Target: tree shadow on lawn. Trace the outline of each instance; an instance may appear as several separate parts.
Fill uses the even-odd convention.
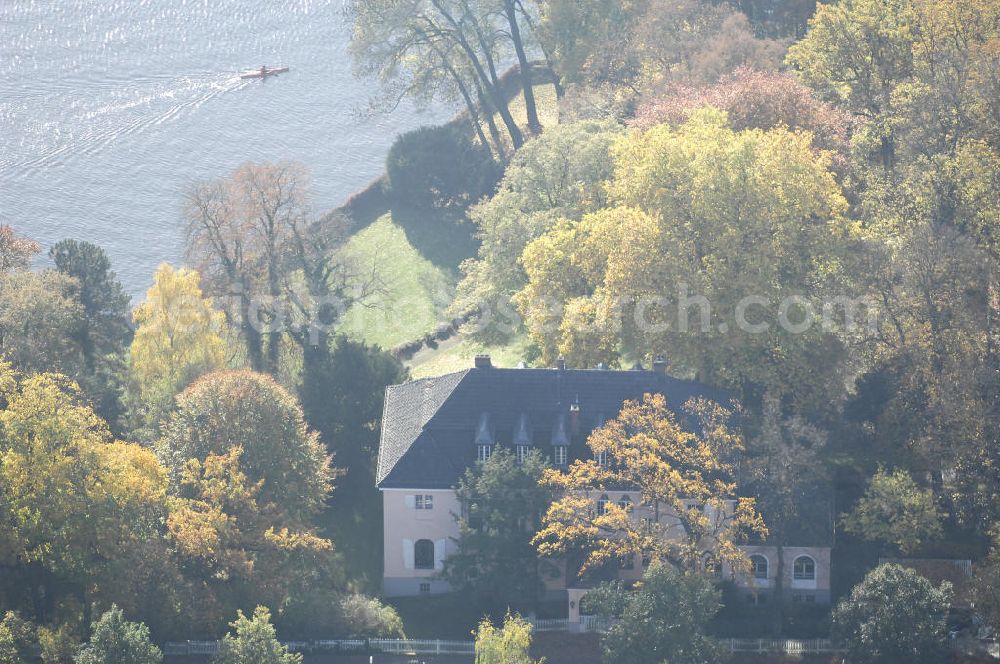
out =
[[[475,225],[465,217],[465,209],[431,210],[415,207],[405,203],[394,201],[391,205],[392,221],[403,230],[410,244],[425,258],[435,265],[457,274],[461,261],[476,255],[479,243],[475,236]]]

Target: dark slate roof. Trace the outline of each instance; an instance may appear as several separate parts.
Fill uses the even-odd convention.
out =
[[[533,444],[548,452],[560,427],[556,423],[563,418],[569,431],[571,458],[589,456],[585,447],[586,434],[602,422],[616,417],[626,399],[639,399],[646,393],[662,393],[671,407],[678,408],[692,397],[704,397],[723,403],[731,399],[731,394],[694,381],[681,380],[650,370],[507,369],[490,367],[474,368],[434,378],[418,380],[387,388],[376,479],[379,488],[445,489],[454,487],[465,470],[476,458],[475,438],[485,413],[497,444],[510,445],[524,416],[533,435]],[[580,412],[570,412],[577,404]]]

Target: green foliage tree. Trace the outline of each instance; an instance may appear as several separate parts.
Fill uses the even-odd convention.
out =
[[[102,248],[86,241],[63,240],[53,246],[48,253],[58,271],[75,279],[79,285],[78,299],[83,308],[83,323],[78,331],[78,342],[83,352],[84,370],[79,378],[83,388],[93,401],[96,412],[115,430],[120,430],[120,421],[126,412],[123,397],[126,369],[125,358],[132,335],[131,324],[130,298],[112,270],[110,261]]]
[[[403,134],[396,138],[387,156],[386,171],[389,195],[399,204],[434,210],[460,210],[490,193],[498,178],[498,170],[488,147],[474,144],[462,127],[448,124],[434,127],[423,127]]]
[[[153,286],[148,291],[146,301],[136,308],[134,317],[137,327],[130,349],[130,364],[147,422],[154,425],[172,408],[174,396],[199,376],[222,368],[226,361],[226,344],[220,335],[223,323],[223,314],[213,309],[211,300],[202,297],[198,273],[184,268],[177,270],[164,263],[155,274]]]
[[[124,612],[113,604],[92,626],[90,639],[74,658],[75,664],[160,664],[163,660],[163,655],[159,648],[150,641],[149,628],[144,624],[126,620]]]
[[[995,527],[992,531],[992,545],[987,556],[982,560],[976,563],[974,567],[974,580],[972,584],[974,605],[978,614],[984,618],[984,622],[989,625],[1000,625],[1000,527]]]
[[[376,101],[375,105],[393,108],[406,95],[422,100],[442,96],[462,99],[475,127],[483,115],[490,125],[495,149],[502,152],[504,148],[492,117],[498,114],[515,151],[524,144],[524,134],[511,115],[499,68],[505,60],[522,57],[525,41],[530,39],[530,12],[504,0],[473,2],[469,0],[409,0],[391,3],[354,0],[346,6],[354,26],[351,49],[357,72],[379,79],[384,88],[385,99]],[[529,90],[526,95],[528,118],[534,132],[540,129]],[[530,71],[521,71],[522,90],[531,86]],[[486,143],[480,129],[480,140]]]
[[[266,607],[258,606],[249,618],[240,611],[236,620],[230,624],[235,632],[227,633],[220,643],[219,651],[213,660],[216,664],[302,664],[302,654],[289,653],[287,648],[277,640],[275,628],[271,623],[271,613]]]
[[[482,244],[477,257],[462,264],[464,276],[451,311],[457,316],[478,308],[486,309],[478,335],[486,338],[517,329],[517,320],[510,304],[511,296],[525,284],[526,276],[518,261],[526,245],[562,218],[576,219],[605,205],[608,199],[604,184],[612,175],[611,145],[621,136],[622,127],[610,122],[585,121],[556,126],[520,150],[507,168],[496,195],[471,209],[469,216],[476,225]]]
[[[49,254],[58,271],[76,279],[79,285],[79,299],[83,308],[86,327],[82,334],[82,344],[88,360],[93,361],[95,356],[111,353],[120,354],[131,340],[129,297],[111,269],[111,262],[102,248],[86,241],[64,240],[57,243],[50,249]]]
[[[458,525],[457,552],[447,558],[443,575],[455,587],[474,592],[489,605],[503,608],[518,600],[538,600],[542,587],[542,572],[537,554],[531,540],[553,498],[551,490],[541,482],[548,463],[540,451],[533,449],[522,462],[518,463],[513,452],[505,448],[498,448],[486,462],[468,469],[460,481],[456,492],[463,509],[461,513],[454,515]]]
[[[926,579],[914,571],[895,564],[884,564],[874,569],[837,606],[832,614],[833,635],[847,645],[853,658],[863,663],[918,662],[939,662],[944,659],[947,645],[946,618],[952,595],[951,585],[946,581],[937,589]]]
[[[941,519],[933,492],[919,487],[905,470],[898,469],[890,473],[881,468],[873,477],[865,493],[851,512],[841,517],[845,530],[869,540],[881,542],[897,548],[904,554],[913,554],[922,546],[939,538],[942,534]]]
[[[210,455],[226,455],[235,449],[241,450],[240,466],[252,487],[260,482],[259,497],[266,508],[301,522],[321,510],[330,491],[335,473],[316,432],[308,430],[301,408],[292,395],[269,376],[245,370],[211,373],[189,386],[177,399],[177,407],[163,427],[163,434],[157,445],[157,451],[170,475],[172,486],[178,488],[190,460],[204,461]]]
[[[530,334],[541,350],[544,363],[563,355],[572,364],[615,363],[622,354],[653,355],[668,347],[674,372],[695,372],[702,382],[773,390],[801,406],[827,403],[842,392],[846,356],[843,337],[852,322],[864,323],[868,312],[864,306],[850,321],[836,311],[820,323],[828,300],[854,293],[847,270],[852,250],[861,240],[856,226],[844,217],[848,206],[831,171],[829,155],[814,153],[809,135],[781,129],[733,131],[722,112],[702,108],[676,129],[662,124],[644,132],[632,132],[616,145],[611,207],[573,221],[563,221],[528,245],[520,258],[529,282],[515,297]]]
[[[584,601],[590,612],[621,619],[610,626],[601,641],[606,662],[628,661],[637,664],[697,664],[724,660],[724,647],[708,634],[708,624],[721,607],[721,592],[703,575],[678,573],[670,565],[656,563],[647,570],[636,591],[630,593],[615,585],[602,587],[585,597]]]
[[[345,634],[358,637],[383,638],[406,638],[402,619],[393,607],[384,604],[376,598],[368,597],[358,594],[347,594],[340,601],[341,623]]]
[[[490,620],[484,618],[475,632],[475,664],[543,664],[544,660],[536,661],[531,658],[530,653],[532,626],[520,616],[508,613],[501,628],[497,629]]]
[[[13,363],[16,368],[25,372],[39,372],[54,371],[75,377],[81,374],[84,364],[82,349],[78,342],[79,332],[84,323],[84,313],[78,299],[79,285],[72,277],[53,271],[35,272],[24,270],[0,273],[0,356]]]
[[[28,664],[34,657],[34,649],[38,643],[37,633],[34,625],[13,611],[7,611],[0,622],[0,664]]]

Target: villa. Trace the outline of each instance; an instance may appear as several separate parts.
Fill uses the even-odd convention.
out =
[[[383,500],[384,524],[383,592],[387,597],[449,592],[448,583],[438,577],[459,533],[454,515],[462,511],[454,489],[467,468],[489,458],[498,445],[510,448],[520,460],[534,447],[543,450],[555,468],[565,468],[577,459],[593,457],[585,442],[591,431],[617,416],[625,400],[637,400],[647,393],[661,393],[674,408],[694,397],[705,397],[723,403],[730,399],[727,393],[696,382],[669,377],[661,360],[648,370],[569,369],[561,361],[556,368],[527,368],[505,369],[492,366],[489,356],[479,356],[473,368],[437,377],[421,379],[387,388],[376,478]],[[752,562],[752,579],[718,570],[746,592],[747,602],[763,604],[775,587],[779,568],[784,569],[782,588],[792,602],[828,603],[830,595],[830,549],[826,541],[794,541],[782,548],[783,565],[778,564],[778,547],[771,542],[743,547]],[[586,592],[572,571],[561,562],[545,581],[548,598],[566,597],[571,621],[578,618],[579,597]],[[643,565],[633,562],[617,572],[624,581],[642,577]],[[620,503],[632,500],[627,491],[616,491],[598,498]]]

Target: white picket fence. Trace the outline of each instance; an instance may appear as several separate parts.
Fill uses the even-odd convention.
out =
[[[291,652],[316,652],[357,653],[378,652],[392,654],[474,654],[474,642],[433,639],[341,639],[335,640],[297,641],[284,642]],[[216,641],[188,641],[186,642],[169,642],[164,644],[163,651],[165,656],[198,655],[216,655],[220,644]]]
[[[773,653],[796,654],[817,654],[846,652],[843,648],[838,647],[833,641],[826,639],[797,640],[792,639],[727,639],[731,653]]]

